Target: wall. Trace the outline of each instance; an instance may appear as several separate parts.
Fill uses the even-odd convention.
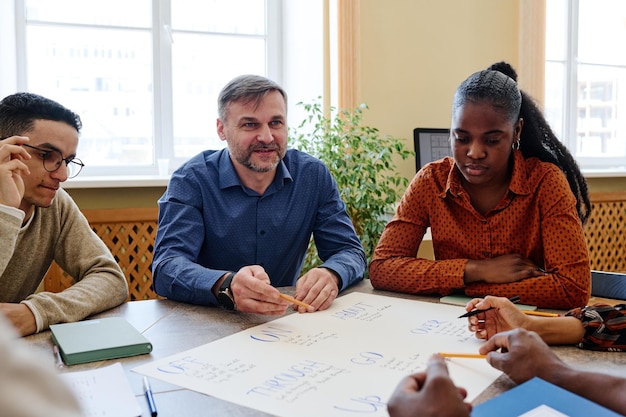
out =
[[[626,176],[621,177],[607,178],[587,178],[588,189],[592,192],[607,192],[626,191]]]
[[[158,198],[164,193],[166,187],[146,187],[142,188],[88,188],[82,189],[76,188],[66,189],[81,209],[96,209],[125,208],[129,207],[136,208],[156,207]]]

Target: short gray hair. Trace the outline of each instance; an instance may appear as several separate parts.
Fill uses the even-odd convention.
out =
[[[266,94],[273,91],[277,91],[283,96],[286,107],[287,103],[287,95],[283,88],[275,82],[263,76],[247,74],[239,76],[233,79],[223,87],[218,97],[218,117],[225,122],[227,115],[227,108],[230,103],[242,100],[245,104],[254,101],[256,106]]]

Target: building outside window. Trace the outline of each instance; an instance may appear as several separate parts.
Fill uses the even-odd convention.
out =
[[[574,154],[583,171],[605,170],[613,171],[626,169],[626,48],[621,47],[620,41],[626,39],[626,2],[619,0],[547,0],[545,110],[547,118],[559,137]]]

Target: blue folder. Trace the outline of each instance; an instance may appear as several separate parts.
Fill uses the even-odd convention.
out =
[[[474,407],[471,414],[472,417],[517,417],[540,406],[547,406],[570,417],[617,417],[621,415],[606,408],[539,378],[534,378],[496,397]]]
[[[607,298],[626,300],[626,273],[605,272],[592,270],[591,272],[592,282],[592,289],[591,294],[595,296]]]

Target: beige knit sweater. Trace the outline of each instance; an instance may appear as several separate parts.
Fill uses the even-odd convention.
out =
[[[77,321],[120,304],[128,297],[128,286],[121,269],[103,242],[93,231],[75,203],[64,190],[59,189],[50,208],[36,208],[30,220],[23,228],[21,218],[0,210],[0,302],[24,302],[35,314],[38,332],[56,323]],[[69,288],[59,293],[44,292],[34,293],[54,259],[77,282]]]

